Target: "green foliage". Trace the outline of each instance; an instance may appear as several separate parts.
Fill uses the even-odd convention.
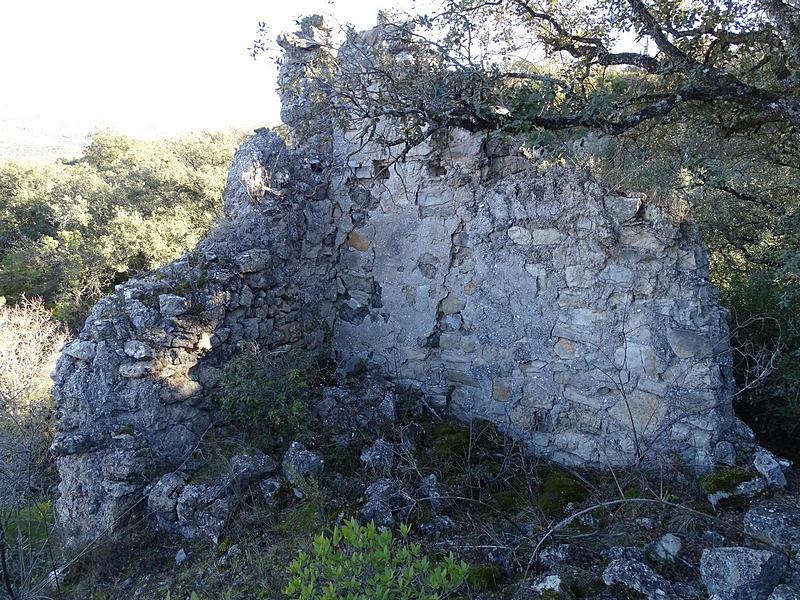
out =
[[[31,165],[0,162],[0,294],[11,300],[23,293],[42,296],[58,317],[71,323],[81,317],[90,304],[113,286],[142,271],[162,266],[194,246],[217,218],[221,205],[221,195],[232,154],[242,135],[235,133],[204,133],[171,140],[152,142],[139,141],[105,132],[95,133],[81,158],[52,165]]]
[[[419,545],[408,541],[410,526],[401,526],[401,536],[396,539],[390,530],[378,531],[373,522],[363,527],[354,519],[335,529],[330,536],[320,535],[315,538],[311,554],[301,552],[288,568],[291,580],[283,592],[292,600],[402,600],[438,600],[448,597],[459,588],[468,576],[469,566],[463,562],[457,563],[452,554],[439,561],[434,561],[424,555]]]
[[[258,435],[268,443],[286,444],[293,439],[302,439],[308,435],[311,417],[310,404],[310,393],[314,377],[313,364],[308,357],[304,357],[296,353],[283,364],[272,363],[256,351],[244,351],[227,362],[220,377],[220,406],[231,419],[241,426]]]

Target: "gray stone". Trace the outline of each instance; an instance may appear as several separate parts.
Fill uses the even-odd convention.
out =
[[[246,488],[252,484],[258,483],[278,470],[278,463],[273,459],[267,455],[259,451],[251,451],[251,453],[235,455],[231,458],[230,463],[231,476],[233,481],[242,488]]]
[[[756,469],[764,478],[769,486],[776,487],[786,487],[786,479],[782,469],[781,465],[772,453],[763,448],[757,448],[754,458],[753,464]]]
[[[95,343],[78,339],[64,346],[63,353],[66,355],[81,361],[86,361],[94,357],[95,351]]]
[[[360,459],[365,466],[377,472],[385,474],[390,471],[394,463],[394,448],[392,444],[383,439],[378,439],[372,446],[364,448],[361,454]]]
[[[210,540],[214,545],[218,543],[219,539],[231,516],[234,504],[225,482],[217,481],[205,484],[186,485],[181,492],[176,504],[177,524],[177,530],[183,536],[190,539],[198,538]]]
[[[800,600],[800,593],[797,589],[785,584],[781,584],[776,587],[769,596],[767,600]]]
[[[310,479],[315,479],[322,474],[324,467],[324,461],[320,456],[306,449],[301,443],[294,441],[290,446],[283,459],[283,474],[296,491],[301,492],[308,484]]]
[[[267,505],[271,508],[276,508],[279,503],[279,499],[281,491],[284,482],[278,478],[273,477],[262,480],[259,484],[260,491]]]
[[[420,499],[429,505],[436,514],[441,511],[445,503],[440,494],[438,484],[438,480],[435,474],[431,474],[423,478],[419,488]]]
[[[147,361],[131,363],[127,363],[120,365],[119,370],[120,375],[125,378],[137,379],[142,378],[155,372],[158,366],[157,361]]]
[[[178,316],[184,314],[188,309],[188,302],[186,298],[171,294],[161,294],[159,297],[159,310],[162,315],[167,316]]]
[[[185,478],[181,475],[175,473],[171,473],[164,476],[155,483],[148,495],[148,510],[154,518],[159,528],[174,531],[177,525],[177,504],[179,496],[186,484]]]
[[[737,458],[736,454],[736,450],[733,444],[728,441],[719,441],[714,448],[714,455],[715,463],[720,465],[735,466]]]
[[[180,548],[176,554],[175,558],[175,562],[176,566],[179,566],[186,562],[187,558],[188,558],[186,553],[184,549]]]
[[[378,526],[392,527],[396,525],[398,516],[401,520],[405,519],[414,505],[414,500],[391,479],[379,479],[373,483],[365,490],[364,497],[365,501],[360,512],[362,518],[366,521],[372,521]]]
[[[766,600],[779,581],[787,566],[787,558],[781,554],[766,550],[758,550],[742,547],[727,547],[704,550],[701,557],[700,570],[702,580],[709,594],[718,596],[722,600],[737,600],[744,597],[753,600]]]
[[[139,359],[150,358],[154,356],[154,349],[139,340],[129,340],[124,343],[123,348],[126,355],[135,359]]]
[[[649,600],[668,599],[677,598],[676,594],[671,583],[646,565],[635,560],[618,559],[611,562],[605,569],[603,573],[603,582],[609,586],[616,584],[636,591],[646,596]]]
[[[800,547],[800,509],[796,506],[789,506],[773,501],[752,506],[746,513],[744,519],[744,529],[750,535],[767,543],[789,551],[797,551]]]
[[[668,533],[647,546],[648,554],[658,561],[666,563],[674,562],[680,554],[682,548],[682,544],[679,538],[675,534]]]
[[[762,477],[757,476],[736,486],[732,491],[721,490],[707,495],[708,499],[711,504],[716,507],[719,505],[732,498],[752,498],[757,496],[767,489],[767,483]]]
[[[546,575],[542,575],[533,582],[532,587],[532,591],[542,594],[549,592],[559,594],[563,594],[567,591],[560,576],[556,574],[550,574]]]

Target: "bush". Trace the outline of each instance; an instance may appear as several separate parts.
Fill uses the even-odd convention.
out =
[[[252,432],[265,437],[270,444],[281,445],[308,434],[311,419],[310,394],[313,377],[310,361],[294,354],[282,365],[255,351],[244,351],[230,360],[224,367],[220,380],[220,406],[233,421]]]
[[[51,456],[48,451],[52,427],[52,412],[49,375],[66,337],[64,329],[53,321],[40,300],[23,299],[12,307],[0,305],[0,555],[7,549],[0,578],[0,589],[15,589],[18,597],[25,597],[38,578],[55,568],[49,548],[49,539],[53,520],[50,501],[56,479]]]
[[[422,553],[420,546],[408,540],[409,526],[400,527],[401,538],[395,539],[390,530],[378,531],[373,522],[365,526],[352,519],[341,527],[335,528],[330,536],[320,535],[314,539],[312,555],[301,552],[289,567],[290,582],[283,592],[292,600],[335,600],[341,598],[356,600],[400,599],[411,600],[438,600],[448,597],[464,583],[470,568],[463,561],[457,564],[451,553],[441,561],[432,561]]]

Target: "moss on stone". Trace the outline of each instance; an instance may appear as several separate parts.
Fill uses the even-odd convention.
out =
[[[589,497],[589,492],[582,483],[563,471],[553,470],[547,474],[542,482],[540,490],[539,505],[542,511],[549,517],[557,517],[562,516],[566,505],[572,502],[576,503],[584,501]]]
[[[700,483],[703,490],[706,494],[712,494],[716,492],[733,492],[740,484],[752,479],[753,474],[745,470],[732,467],[718,470],[701,478]]]

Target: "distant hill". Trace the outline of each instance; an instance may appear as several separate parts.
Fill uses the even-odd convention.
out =
[[[88,139],[89,128],[65,127],[63,123],[55,122],[49,123],[46,118],[14,117],[8,117],[0,113],[0,160],[27,160],[39,162],[48,162],[60,158],[71,158],[80,155],[82,147],[87,143]]]

